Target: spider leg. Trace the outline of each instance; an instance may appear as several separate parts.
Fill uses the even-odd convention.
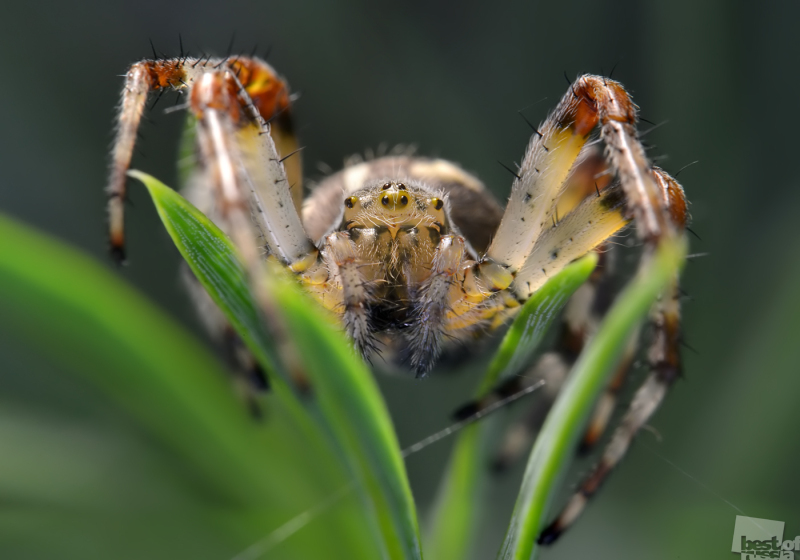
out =
[[[305,389],[306,380],[295,348],[287,335],[283,321],[264,282],[266,275],[263,248],[305,279],[308,275],[323,274],[327,279],[327,269],[321,260],[318,251],[305,234],[288,188],[286,175],[269,132],[269,127],[247,91],[230,67],[207,69],[193,80],[189,103],[196,122],[196,139],[200,155],[201,168],[195,177],[201,186],[206,185],[213,193],[213,214],[220,227],[230,236],[237,247],[257,300],[285,367],[300,389]],[[262,198],[262,192],[267,198],[266,204]]]
[[[680,293],[677,273],[652,309],[650,318],[653,334],[648,353],[648,368],[650,372],[642,386],[636,392],[629,408],[606,448],[599,462],[569,501],[560,514],[542,533],[539,538],[540,544],[551,544],[572,525],[613,469],[625,455],[633,439],[659,407],[671,386],[681,373],[680,343]],[[651,214],[655,216],[665,216],[664,220],[655,221],[666,235],[673,233],[682,235],[687,221],[686,202],[682,187],[664,171],[653,166],[646,174],[657,190],[655,199],[659,206]],[[645,254],[640,266],[648,266],[648,253],[658,241],[655,231],[645,224],[642,236],[645,240]]]
[[[555,210],[555,204],[565,188],[568,176],[587,142],[596,123],[585,109],[582,99],[568,92],[531,138],[512,188],[512,192],[503,217],[485,258],[501,265],[513,274],[520,269],[543,230],[549,227]]]
[[[493,240],[484,256],[465,275],[464,284],[466,299],[475,304],[487,299],[495,292],[509,288],[518,303],[526,300],[546,281],[547,277],[560,271],[566,264],[590,251],[627,224],[628,220],[624,212],[625,200],[620,188],[597,189],[598,197],[588,197],[579,204],[581,196],[573,196],[579,189],[572,188],[571,176],[592,170],[602,164],[592,146],[586,144],[598,123],[597,111],[580,91],[581,84],[577,82],[533,136],[528,146],[503,217]],[[558,219],[559,202],[565,217]],[[583,164],[591,159],[593,164]]]
[[[597,196],[587,198],[559,222],[554,222],[553,226],[543,232],[517,274],[511,287],[517,297],[523,301],[527,299],[543,285],[550,276],[560,271],[566,265],[595,248],[628,224],[628,220],[625,215],[625,200],[623,190],[617,186],[611,186],[603,191]]]
[[[183,87],[185,74],[184,65],[178,58],[173,61],[161,60],[146,60],[133,64],[126,74],[120,109],[117,116],[116,136],[112,153],[112,160],[108,184],[106,190],[108,196],[109,234],[111,253],[119,261],[124,261],[125,257],[124,242],[124,207],[126,192],[126,175],[131,161],[137,134],[149,92],[169,88],[177,89]]]
[[[217,73],[223,62],[234,74],[261,115],[273,121],[271,131],[282,155],[287,156],[297,149],[297,141],[291,126],[290,99],[287,86],[269,65],[257,59],[240,57],[226,62],[215,59],[182,58],[145,60],[133,64],[126,74],[120,107],[117,117],[116,135],[112,151],[112,160],[106,192],[108,196],[109,234],[111,253],[119,261],[125,260],[124,217],[124,202],[126,194],[126,174],[130,166],[137,134],[148,96],[151,91],[177,90],[187,88],[192,89],[194,82],[205,73]],[[286,160],[294,205],[299,212],[302,198],[302,178],[300,157],[292,157]]]
[[[253,226],[253,222],[268,251],[299,274],[318,262],[318,251],[305,234],[290,192],[284,167],[269,131],[269,126],[232,70],[227,68],[216,72],[208,71],[197,78],[191,91],[190,106],[197,122],[197,139],[205,169],[217,194],[217,208],[229,234],[237,245],[248,268],[252,271],[261,260],[261,252]]]
[[[191,93],[190,104],[197,123],[197,138],[203,169],[214,192],[222,228],[230,235],[238,248],[249,271],[253,273],[261,259],[250,217],[251,188],[246,178],[240,145],[238,141],[240,122],[244,120],[232,76],[225,71],[204,73],[195,83]]]
[[[288,87],[266,63],[253,58],[237,58],[225,61],[212,59],[188,59],[184,61],[182,82],[190,91],[188,98],[192,129],[184,138],[186,152],[192,154],[184,166],[183,194],[199,209],[227,232],[232,232],[230,210],[221,199],[220,177],[215,162],[236,168],[235,185],[247,203],[245,209],[239,208],[237,219],[241,230],[246,217],[255,225],[262,216],[257,210],[261,203],[253,188],[265,188],[258,166],[262,163],[253,156],[254,144],[249,141],[255,129],[261,130],[258,120],[270,119],[269,132],[279,146],[281,138],[294,139],[290,125]],[[183,280],[207,331],[216,342],[223,346],[230,359],[235,387],[255,417],[260,413],[257,397],[269,383],[260,365],[249,352],[203,287],[187,268]],[[239,238],[250,252],[249,275],[254,278],[263,273],[262,254],[266,241],[258,239],[259,228],[251,225]],[[293,349],[287,341],[278,347],[285,364],[299,387],[303,390],[306,382]],[[282,328],[268,297],[259,286],[253,286],[263,311],[273,319],[268,325],[276,341],[283,340]],[[255,240],[256,261],[252,261],[253,247],[249,236]],[[217,91],[207,83],[199,85],[203,79],[215,82]],[[301,176],[295,174],[294,181],[301,186]],[[289,149],[293,145],[284,143],[282,149]],[[194,158],[195,144],[200,157]],[[217,122],[214,134],[211,121]],[[287,176],[291,177],[291,168],[287,168]],[[209,78],[202,78],[207,74],[216,75]],[[272,190],[280,187],[270,183]]]

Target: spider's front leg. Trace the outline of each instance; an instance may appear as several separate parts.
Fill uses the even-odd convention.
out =
[[[124,207],[126,192],[126,174],[130,166],[137,134],[150,92],[158,92],[159,99],[167,90],[188,90],[192,92],[197,81],[206,74],[223,75],[227,72],[232,72],[238,83],[231,89],[234,97],[240,97],[235,88],[242,88],[259,115],[272,121],[270,131],[280,154],[287,156],[297,150],[297,141],[291,126],[290,99],[288,86],[269,65],[258,59],[245,57],[224,59],[182,57],[167,59],[143,60],[132,65],[126,74],[120,107],[117,117],[116,135],[112,151],[112,159],[109,178],[106,190],[108,196],[109,234],[111,252],[117,261],[125,260]],[[296,156],[286,163],[293,203],[299,211],[302,200],[302,178],[300,158]],[[229,104],[228,96],[219,91],[211,98],[226,104],[234,122],[239,122],[234,105]],[[202,113],[207,104],[194,104],[194,112]]]
[[[495,292],[508,289],[519,302],[527,300],[546,280],[573,260],[587,253],[629,223],[625,208],[625,198],[619,187],[597,190],[597,196],[574,200],[560,209],[567,215],[559,216],[559,203],[567,190],[573,169],[580,169],[582,160],[592,157],[595,152],[586,148],[591,134],[598,124],[597,105],[580,93],[580,85],[577,81],[532,137],[519,168],[504,215],[492,242],[486,253],[469,273],[465,281],[471,299],[485,298]]]
[[[120,262],[125,260],[124,217],[124,208],[126,193],[126,174],[130,166],[138,130],[144,111],[148,95],[152,91],[160,90],[160,95],[166,89],[177,89],[183,87],[185,75],[182,63],[164,61],[146,60],[133,64],[126,74],[121,103],[117,118],[117,130],[112,153],[112,160],[109,179],[106,191],[109,198],[108,204],[110,249],[113,257]]]
[[[596,152],[586,147],[589,137],[598,122],[596,112],[581,98],[569,92],[534,134],[527,148],[505,212],[494,238],[485,255],[464,272],[461,292],[451,305],[450,329],[467,329],[488,318],[493,318],[492,326],[499,325],[551,277],[572,261],[598,246],[628,223],[623,192],[617,184],[601,190],[595,187],[594,174],[590,173],[589,196],[568,197],[570,202],[562,201],[574,169],[585,170],[597,164]],[[581,163],[593,160],[592,166]],[[565,215],[559,216],[559,207]]]

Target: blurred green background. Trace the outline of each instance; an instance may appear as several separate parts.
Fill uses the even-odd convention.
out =
[[[421,153],[456,160],[483,179],[501,199],[507,195],[510,176],[495,162],[519,160],[530,130],[515,113],[524,107],[530,120],[541,120],[566,89],[563,73],[610,71],[632,91],[645,119],[670,122],[648,135],[662,166],[673,173],[694,159],[701,162],[680,173],[694,217],[692,251],[709,254],[689,262],[684,276],[686,333],[685,374],[651,424],[660,437],[645,432],[580,522],[544,558],[729,558],[736,507],[749,516],[786,521],[786,539],[800,533],[800,447],[797,433],[800,422],[800,259],[800,180],[796,171],[798,113],[794,98],[800,88],[796,34],[800,3],[674,0],[670,2],[590,1],[495,3],[260,2],[190,2],[72,2],[6,3],[0,22],[0,46],[5,68],[0,89],[0,208],[79,247],[106,264],[103,193],[115,107],[127,65],[151,54],[148,39],[168,55],[178,54],[178,32],[189,50],[223,54],[234,32],[236,52],[270,51],[269,60],[302,95],[295,108],[308,177],[319,177],[318,161],[338,169],[344,157],[382,144],[417,144]],[[0,318],[0,401],[9,420],[0,422],[6,440],[35,441],[14,427],[13,413],[43,418],[69,432],[44,432],[71,449],[128,445],[108,468],[134,481],[145,477],[148,466],[137,463],[134,445],[149,444],[128,430],[96,393],[67,377],[31,343],[21,345],[12,325]],[[177,280],[179,256],[161,226],[144,189],[134,185],[128,224],[130,264],[118,273],[202,337],[194,313]],[[447,425],[449,413],[469,396],[477,371],[438,376],[422,383],[400,378],[381,378],[403,446]],[[168,98],[144,126],[135,165],[172,185],[181,114],[162,114]],[[492,483],[475,557],[493,557],[505,530],[521,474],[521,467]],[[407,460],[412,486],[424,520],[448,454],[448,441]],[[80,432],[103,417],[105,438]],[[572,484],[590,464],[583,461],[568,478]],[[15,518],[8,510],[1,517],[9,535]],[[82,480],[83,491],[91,494],[92,480]]]

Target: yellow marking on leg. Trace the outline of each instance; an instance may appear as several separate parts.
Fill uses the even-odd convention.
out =
[[[488,257],[505,266],[512,272],[519,270],[540,234],[550,221],[555,209],[555,203],[561,193],[566,178],[586,142],[587,137],[576,134],[572,128],[557,128],[551,117],[543,128],[541,137],[533,136],[520,170],[520,179],[515,180],[507,207],[501,223],[487,252]]]
[[[625,226],[629,222],[623,214],[621,192],[617,189],[606,191],[601,198],[589,198],[554,226],[543,233],[517,275],[512,288],[517,297],[522,300],[526,300],[546,282],[548,278],[557,273],[573,260],[589,252]]]

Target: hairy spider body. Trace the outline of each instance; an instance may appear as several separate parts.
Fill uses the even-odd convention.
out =
[[[419,377],[426,375],[453,341],[473,340],[503,324],[554,274],[588,252],[606,247],[608,240],[633,220],[643,248],[641,266],[646,267],[660,242],[682,235],[687,218],[685,193],[674,179],[650,163],[636,131],[637,109],[620,83],[600,76],[584,75],[576,80],[547,119],[534,132],[515,177],[504,212],[478,180],[451,162],[399,155],[354,164],[322,181],[303,205],[302,166],[291,124],[291,98],[287,85],[266,62],[251,57],[219,58],[183,58],[138,61],[127,72],[108,188],[111,248],[116,258],[124,258],[123,208],[125,177],[149,91],[187,90],[189,111],[193,118],[197,165],[189,175],[187,196],[231,237],[239,251],[263,308],[270,309],[269,296],[258,289],[265,254],[283,263],[318,302],[339,316],[356,349],[366,358],[387,349],[397,353]],[[575,519],[589,498],[622,456],[634,435],[653,413],[680,372],[678,277],[650,313],[653,335],[648,354],[650,373],[598,466],[563,513],[543,535],[542,542],[551,542]],[[550,377],[549,391],[554,395],[574,359],[596,327],[597,316],[610,296],[602,280],[611,260],[604,258],[604,266],[575,294],[565,313],[565,325],[559,346],[530,367],[531,378]],[[593,445],[608,422],[615,394],[636,349],[637,334],[607,395],[599,403],[584,443]],[[524,376],[501,385],[496,392],[464,408],[471,412],[517,387]],[[207,296],[194,289],[197,302],[208,308]],[[515,454],[514,445],[507,444],[502,461]],[[209,323],[225,323],[221,315]]]
[[[502,217],[501,209],[479,181],[450,162],[403,156],[389,156],[351,166],[323,180],[303,207],[303,220],[309,235],[322,246],[333,231],[345,233],[353,245],[353,258],[359,264],[361,295],[343,303],[356,307],[351,314],[345,309],[345,325],[359,348],[370,352],[378,341],[384,353],[407,359],[420,375],[428,372],[442,347],[441,335],[446,334],[449,343],[469,337],[501,311],[503,306],[482,306],[479,312],[459,313],[448,304],[462,287],[458,283],[459,275],[476,262]],[[322,303],[335,311],[342,304],[328,285],[312,289]],[[363,310],[363,326],[351,325],[361,318],[361,303],[367,303]]]

